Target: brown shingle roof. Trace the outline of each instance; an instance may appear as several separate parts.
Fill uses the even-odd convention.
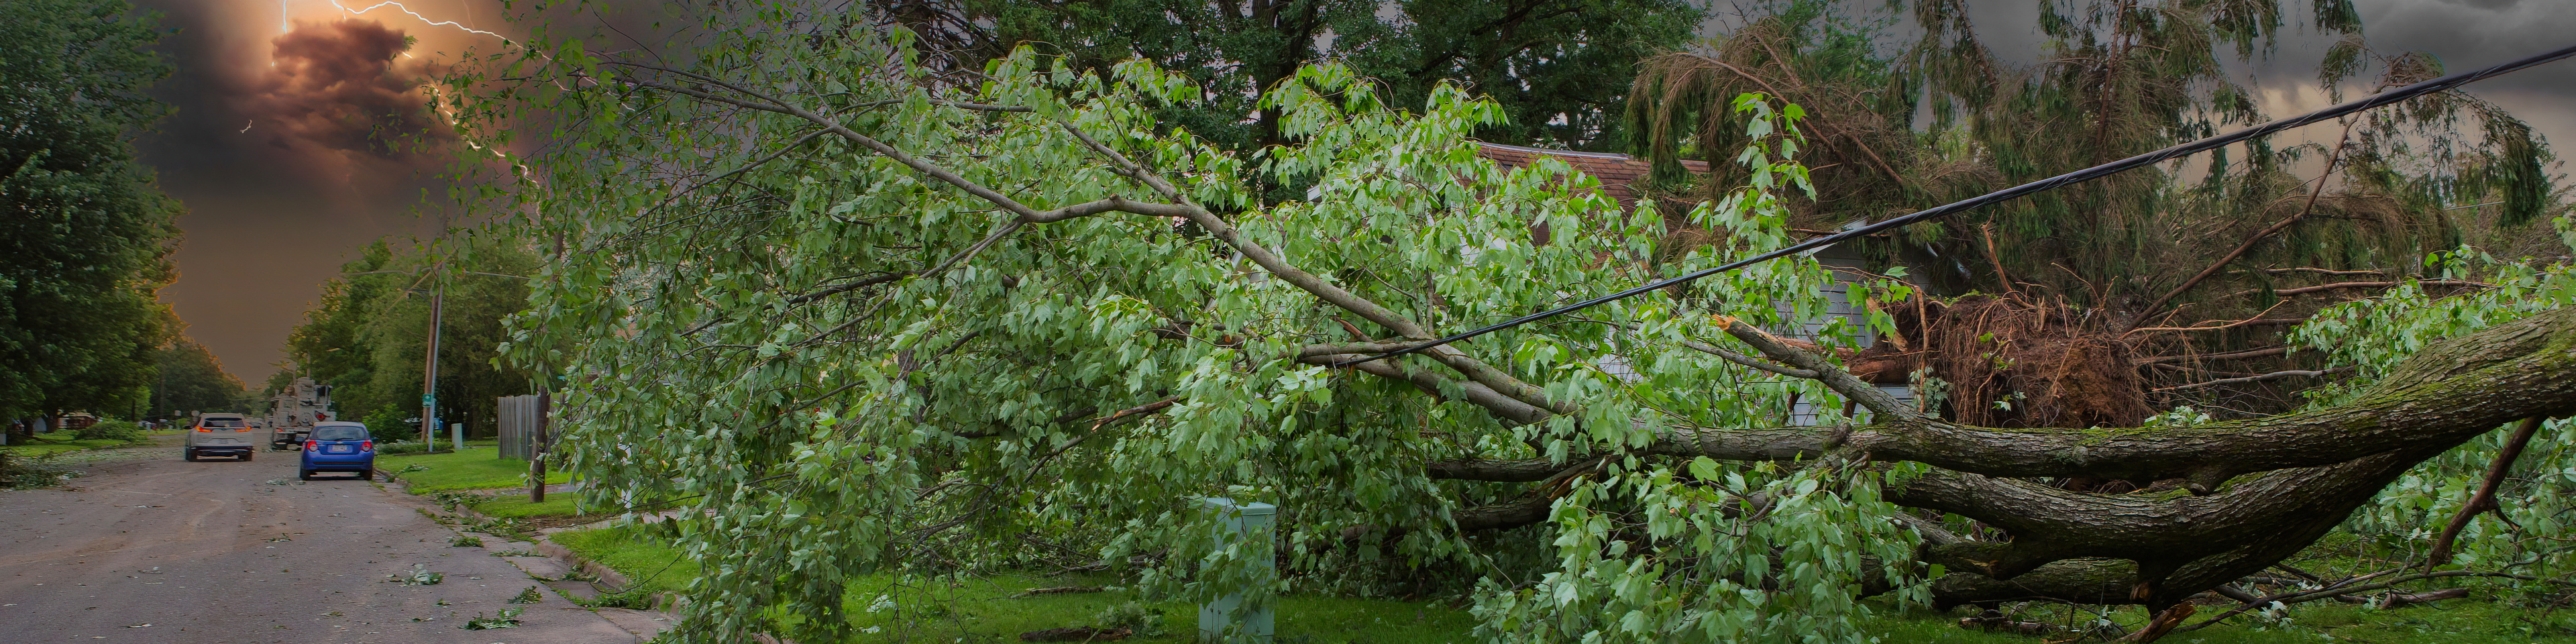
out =
[[[1516,169],[1532,165],[1542,158],[1555,158],[1598,180],[1603,190],[1626,208],[1633,208],[1640,198],[1632,184],[1644,181],[1651,167],[1648,162],[1623,154],[1537,148],[1478,142],[1478,156],[1496,161],[1506,169]],[[1705,174],[1709,169],[1705,162],[1684,160],[1683,164],[1686,170],[1694,174]]]

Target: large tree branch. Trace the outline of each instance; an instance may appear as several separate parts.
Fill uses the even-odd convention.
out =
[[[2430,347],[2394,371],[2375,392],[2347,405],[2263,419],[2171,428],[1993,429],[1908,417],[1855,429],[1842,441],[1878,460],[1917,461],[1957,471],[2007,477],[2088,476],[2133,480],[2188,479],[2194,492],[2207,493],[2229,477],[2252,472],[2329,465],[2379,453],[2455,444],[2509,422],[2535,416],[2556,417],[2576,413],[2576,308],[2537,315]],[[1813,458],[1820,455],[1836,430],[1812,427],[1762,430],[1679,428],[1665,431],[1649,449],[1656,453],[1729,459]]]
[[[888,144],[854,131],[834,119],[776,97],[708,77],[679,70],[625,62],[603,64],[675,74],[751,97],[747,100],[643,78],[619,77],[620,82],[740,107],[792,116],[812,123],[837,136],[1015,214],[1020,223],[1048,223],[1116,211],[1189,220],[1281,280],[1407,338],[1433,338],[1427,328],[1380,305],[1292,265],[1275,252],[1247,238],[1229,222],[1193,202],[1159,175],[1066,122],[1058,124],[1089,148],[1109,159],[1124,174],[1176,203],[1139,202],[1116,196],[1041,212],[994,190]],[[1571,413],[1575,406],[1549,400],[1540,389],[1510,376],[1451,347],[1441,347],[1426,354],[1478,382],[1555,413]]]
[[[1439,347],[1421,354],[1460,373],[1475,382],[1527,404],[1545,409],[1552,414],[1569,414],[1579,410],[1575,406],[1550,400],[1541,388],[1515,378],[1488,364],[1446,347]],[[1300,360],[1312,364],[1335,364],[1313,360],[1317,356],[1352,354],[1373,355],[1408,348],[1416,343],[1398,341],[1394,342],[1369,342],[1311,345],[1300,350]]]
[[[1548,458],[1511,460],[1491,459],[1434,462],[1424,465],[1424,475],[1436,479],[1469,480],[1499,482],[1533,482],[1547,479],[1563,471],[1567,467]]]
[[[1792,346],[1786,341],[1737,319],[1729,318],[1723,320],[1726,332],[1772,358],[1813,374],[1813,378],[1837,393],[1884,418],[1906,419],[1919,417],[1914,411],[1906,408],[1892,396],[1820,357]]]
[[[1161,174],[1092,137],[1071,123],[1059,123],[1064,129],[1087,147],[1111,161],[1123,175],[1143,183],[1169,199],[1180,203],[1191,211],[1181,216],[1199,225],[1275,274],[1325,299],[1409,338],[1430,338],[1427,329],[1412,321],[1290,266],[1267,249],[1239,238],[1230,224],[1199,205],[1163,178]],[[1422,354],[1465,375],[1470,379],[1524,402],[1558,414],[1574,413],[1578,408],[1572,404],[1550,399],[1540,388],[1518,379],[1453,347],[1441,346]],[[1375,308],[1376,314],[1344,305],[1344,301]],[[1316,288],[1307,288],[1309,283],[1319,288],[1330,288],[1339,295],[1329,296]],[[1216,234],[1221,227],[1226,234]]]
[[[1484,408],[1507,425],[1535,424],[1554,414],[1477,382],[1452,380],[1433,373],[1409,369],[1382,361],[1372,361],[1354,366],[1360,371],[1383,377],[1407,381],[1425,390],[1448,396],[1453,396]],[[1323,365],[1356,360],[1374,354],[1322,354],[1300,357],[1302,363]]]

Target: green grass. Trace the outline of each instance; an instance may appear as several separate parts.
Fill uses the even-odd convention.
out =
[[[555,534],[548,538],[586,559],[605,565],[627,576],[633,585],[619,591],[631,593],[676,591],[701,573],[697,562],[683,558],[681,551],[664,542],[647,539],[637,527],[618,527],[595,530],[569,531]]]
[[[1063,627],[1112,626],[1113,609],[1141,610],[1155,627],[1128,641],[1176,644],[1193,641],[1196,607],[1178,603],[1143,603],[1115,577],[1106,575],[1043,576],[1012,574],[926,578],[877,574],[863,576],[849,586],[844,607],[854,627],[864,631],[849,642],[1009,642],[1024,632]],[[2388,610],[2324,601],[2295,605],[2278,621],[2247,613],[2203,630],[2172,634],[2158,641],[2179,644],[2266,644],[2278,642],[2348,642],[2368,644],[2576,644],[2576,609],[2535,608],[2510,601],[2513,591],[2493,585],[2459,583],[2471,588],[2472,597]],[[1277,640],[1283,644],[1423,644],[1476,642],[1473,619],[1464,611],[1433,604],[1305,595],[1282,597],[1277,610]],[[630,527],[560,533],[552,538],[584,556],[629,574],[640,592],[672,591],[685,586],[701,569],[670,545],[654,542],[660,531]],[[1862,632],[1889,643],[1964,644],[2027,644],[2066,639],[2066,633],[2040,637],[1963,629],[1958,624],[1972,609],[1940,613],[1924,609],[1899,610],[1872,599],[1880,615],[1860,621]],[[2098,614],[2096,608],[2031,603],[2018,605],[2017,620],[2079,627],[2106,616],[2120,633],[2137,628],[2146,618],[2137,607],[2112,607]],[[1018,596],[1031,588],[1102,586],[1105,592]],[[2367,568],[2366,562],[2304,561],[2318,571]],[[2232,605],[2205,606],[2188,623],[2197,623],[2230,610]],[[2422,591],[2449,585],[2424,585],[2407,590]]]
[[[1130,603],[1152,616],[1152,628],[1127,641],[1183,643],[1196,641],[1197,605],[1176,602],[1140,603],[1137,593],[1117,586],[1118,580],[1102,576],[1049,577],[1015,574],[998,575],[898,580],[894,575],[870,575],[851,585],[846,606],[855,627],[880,629],[857,636],[852,642],[947,641],[986,642],[1017,641],[1019,633],[1054,628],[1115,626],[1107,612]],[[1277,641],[1310,644],[1437,644],[1477,642],[1472,633],[1475,622],[1465,611],[1425,604],[1314,595],[1292,595],[1281,598],[1275,608]],[[1051,594],[1014,597],[1031,589],[1067,586],[1103,586],[1104,592]],[[867,609],[883,595],[892,605],[871,614]]]
[[[1197,607],[1179,603],[1143,603],[1114,577],[1103,575],[1042,576],[1015,574],[923,578],[874,573],[851,584],[844,604],[854,626],[863,631],[850,642],[1015,642],[1019,633],[1054,628],[1114,625],[1108,612],[1126,605],[1145,612],[1160,632],[1141,633],[1128,641],[1177,644],[1193,640]],[[2203,630],[2170,635],[2159,641],[2177,644],[2265,644],[2277,642],[2349,642],[2369,644],[2465,644],[2576,643],[2576,612],[2516,607],[2467,598],[2385,611],[2324,601],[2293,606],[2286,621],[2271,622],[2246,614]],[[1278,642],[1302,644],[1433,644],[1474,642],[1474,620],[1464,611],[1432,604],[1293,594],[1280,600],[1276,611]],[[629,575],[640,592],[673,591],[686,585],[701,569],[671,546],[653,541],[651,530],[623,527],[556,534],[553,539],[578,553]],[[1891,610],[1881,604],[1881,615],[1862,621],[1861,629],[1885,642],[1940,644],[2027,644],[2058,639],[1968,630],[1957,625],[1969,608],[1944,614],[1925,610]],[[2017,620],[2080,625],[2097,618],[2095,613],[2060,605],[2028,604]],[[2122,607],[2107,614],[2123,631],[2136,627],[2145,617],[2136,607]],[[1032,588],[1102,586],[1105,592],[1018,596]],[[2208,606],[2192,622],[2217,615],[2233,606]]]
[[[2176,644],[2266,644],[2276,642],[2337,642],[2375,644],[2511,644],[2534,642],[2576,643],[2576,612],[2513,607],[2472,598],[2387,610],[2324,601],[2291,606],[2285,620],[2272,624],[2250,613],[2232,617],[2225,623],[2200,630],[2169,635],[2158,642]],[[1941,644],[2030,644],[2046,639],[2064,639],[2062,635],[2044,638],[1962,629],[1957,622],[1971,611],[1965,607],[1946,615],[1925,610],[1901,611],[1863,621],[1863,629],[1890,642]],[[2095,614],[2058,605],[2034,605],[2017,616],[2020,620],[2061,625],[2080,625],[2095,618]],[[2144,622],[2143,610],[2123,606],[2108,615],[2126,631]],[[2197,623],[2233,609],[2233,605],[2205,607],[2186,623]]]
[[[40,457],[71,452],[122,447],[135,444],[144,444],[108,439],[74,440],[75,432],[66,431],[37,435],[40,441],[7,446],[0,448],[25,457]]]
[[[526,495],[500,495],[467,504],[471,509],[484,515],[496,518],[566,517],[582,516],[576,508],[575,495],[571,493],[553,493],[543,503],[529,503]]]
[[[854,627],[878,629],[850,640],[859,643],[911,641],[1015,642],[1019,633],[1054,628],[1111,625],[1103,621],[1103,612],[1139,601],[1136,594],[1108,575],[1073,575],[1053,577],[1014,574],[929,578],[904,578],[891,574],[872,574],[850,584],[845,605]],[[1425,604],[1309,595],[1292,595],[1278,600],[1276,624],[1279,641],[1306,644],[1439,644],[1472,641],[1473,620],[1465,611]],[[550,538],[582,556],[629,575],[635,592],[673,591],[684,586],[701,571],[695,562],[684,560],[678,549],[652,540],[648,530],[631,527],[557,533]],[[1178,603],[1139,604],[1162,632],[1128,639],[1132,642],[1179,643],[1195,641],[1196,606]],[[1048,594],[1014,597],[1031,589],[1099,585],[1104,592]],[[879,596],[886,596],[891,604],[870,613]]]
[[[377,469],[396,473],[397,478],[409,482],[413,494],[463,490],[502,489],[525,486],[529,464],[524,460],[498,458],[497,451],[486,448],[444,453],[380,456],[377,461]],[[549,484],[569,482],[569,473],[559,470],[550,470],[547,477]]]

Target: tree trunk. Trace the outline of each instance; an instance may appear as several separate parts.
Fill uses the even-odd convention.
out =
[[[2089,446],[2076,437],[2089,433],[1938,428],[1911,434],[1897,427],[1881,447],[1864,448],[1873,458],[1922,461],[1966,471],[1938,470],[1887,490],[1894,503],[1961,514],[2009,532],[2011,542],[1971,542],[1925,547],[1925,559],[1958,571],[1936,582],[1935,595],[1944,606],[2042,597],[2088,603],[2137,603],[2161,610],[2188,597],[2260,570],[2304,549],[2416,464],[2519,418],[2564,416],[2576,411],[2576,309],[2541,314],[2432,346],[2403,364],[2366,398],[2350,405],[2258,421],[2160,431],[2115,430]],[[2183,475],[2197,478],[2196,496],[2175,492],[2105,495],[2076,492],[2002,476],[2089,475]],[[2065,467],[2049,468],[2039,461],[2054,453]]]
[[[2576,309],[2547,312],[2433,345],[2402,364],[2373,391],[2351,404],[2259,420],[2157,429],[1996,429],[1909,418],[1848,431],[1811,427],[1740,430],[1685,428],[1667,430],[1648,450],[1660,455],[1738,460],[1812,459],[1834,454],[1880,462],[1913,461],[1937,466],[1927,474],[1887,485],[1884,496],[1895,504],[1962,515],[2008,532],[2010,541],[1927,540],[1919,558],[1950,569],[1932,588],[1941,606],[2042,598],[2100,604],[2143,604],[2160,611],[2188,597],[2268,567],[2308,546],[2416,464],[2515,420],[2576,414]],[[1568,466],[1540,461],[1466,461],[1430,464],[1425,473],[1439,478],[1538,481]],[[2071,476],[2170,481],[2134,494],[2101,494],[2063,489],[2026,478]],[[1508,527],[1544,519],[1545,514],[1473,512],[1475,527]]]

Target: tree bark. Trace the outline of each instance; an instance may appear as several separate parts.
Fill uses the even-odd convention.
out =
[[[2512,421],[2576,414],[2576,308],[2544,313],[2430,346],[2394,370],[2376,389],[2350,405],[2259,420],[2161,429],[1993,429],[1905,418],[1838,434],[1835,428],[1801,427],[1736,430],[1684,428],[1665,431],[1648,450],[1659,455],[1737,460],[1809,460],[1839,449],[1880,461],[1914,461],[1937,466],[1929,473],[1885,486],[1885,498],[1899,505],[1958,514],[2007,531],[2010,542],[1932,540],[1919,557],[1953,571],[1934,583],[1935,601],[1944,606],[2043,598],[2084,603],[2143,604],[2161,612],[2189,596],[2260,571],[2307,547],[2414,465]],[[1437,478],[1528,481],[1552,475],[1564,466],[1539,460],[1432,463],[1425,472]],[[2065,490],[2023,477],[2088,476],[2141,480],[2185,478],[2175,491],[2111,495]],[[1478,514],[1477,527],[1512,527],[1511,517],[1543,521],[1544,514]]]
[[[1956,471],[2006,477],[2090,476],[2134,480],[2187,479],[2193,492],[2207,494],[2223,481],[2242,474],[2341,463],[2376,454],[2455,445],[2506,423],[2533,416],[2558,417],[2576,413],[2576,308],[2540,314],[2430,347],[2400,366],[2373,392],[2348,405],[2257,420],[2171,428],[2002,429],[1967,426],[1927,419],[1905,419],[1854,429],[1841,443],[1879,461],[1914,461]],[[1811,427],[1752,430],[1681,428],[1667,431],[1649,450],[1660,454],[1746,460],[1817,457],[1836,429]]]

